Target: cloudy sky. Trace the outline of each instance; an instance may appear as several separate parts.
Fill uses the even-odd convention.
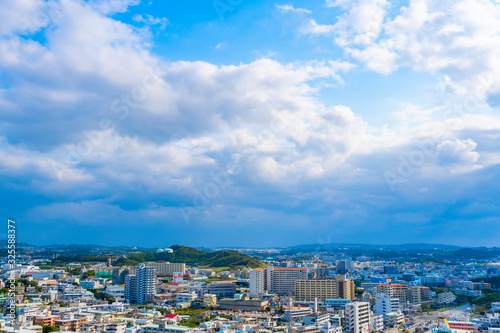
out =
[[[0,212],[4,219],[16,218],[18,240],[35,244],[74,243],[155,246],[178,244],[198,246],[286,246],[306,243],[357,242],[381,244],[427,242],[473,246],[500,246],[500,0],[289,0],[186,0],[182,1],[136,0],[9,0],[0,2]]]

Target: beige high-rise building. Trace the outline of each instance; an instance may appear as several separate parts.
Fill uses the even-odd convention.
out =
[[[282,295],[292,295],[294,291],[294,285],[295,281],[300,280],[307,280],[308,275],[306,268],[286,268],[269,266],[266,270],[267,274],[267,281],[266,285],[268,290],[275,293]]]
[[[421,292],[420,287],[410,287],[405,284],[381,284],[377,286],[377,293],[381,293],[385,294],[390,297],[394,298],[398,298],[401,305],[406,305],[407,303],[416,304],[421,302]]]
[[[354,300],[354,281],[347,279],[345,275],[337,275],[335,279],[296,280],[295,282],[294,289],[294,294],[297,301],[314,301],[316,298],[320,301],[324,301],[327,299],[336,299],[341,298]]]
[[[314,301],[316,298],[320,301],[324,301],[327,299],[337,299],[337,282],[332,279],[329,280],[301,280],[295,281],[294,290],[295,299],[298,301]]]
[[[347,279],[346,275],[338,275],[336,276],[337,286],[337,298],[347,299],[354,300],[355,298],[355,288],[354,281]]]

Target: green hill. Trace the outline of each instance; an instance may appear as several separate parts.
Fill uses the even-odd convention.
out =
[[[173,253],[168,253],[164,252],[158,253],[142,253],[132,254],[125,258],[118,259],[114,264],[118,266],[123,265],[132,265],[144,262],[154,262],[163,261],[175,263],[186,263],[199,266],[208,267],[228,267],[232,268],[239,267],[247,267],[254,268],[259,267],[262,265],[260,261],[247,255],[231,250],[208,252],[189,247],[176,245],[170,247],[173,251]]]

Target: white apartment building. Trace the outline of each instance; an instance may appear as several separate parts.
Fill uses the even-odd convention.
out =
[[[262,268],[256,268],[258,269],[251,270],[249,273],[249,289],[250,289],[249,293],[250,297],[259,297],[263,295],[265,290],[266,272],[266,270]]]
[[[138,333],[190,333],[194,331],[194,329],[189,327],[184,326],[180,326],[168,325],[166,321],[162,321],[158,324],[149,324],[141,327]]]
[[[313,312],[312,308],[308,307],[283,306],[284,314],[284,320],[288,322],[289,321],[295,321],[313,313]]]
[[[384,315],[388,313],[400,311],[400,306],[399,299],[397,298],[393,298],[385,294],[381,293],[376,293],[375,298],[374,312],[379,315]]]
[[[342,326],[332,325],[328,322],[320,327],[319,331],[321,332],[319,333],[342,333]]]
[[[114,298],[118,301],[120,301],[124,300],[125,287],[117,285],[110,285],[106,287],[106,289],[105,293],[110,296]]]
[[[440,304],[449,304],[453,303],[456,299],[456,297],[453,293],[449,292],[447,292],[439,294],[437,302]]]
[[[390,327],[396,327],[403,324],[404,322],[404,315],[402,312],[398,311],[399,312],[393,312],[389,313],[384,316],[384,322],[385,326]]]
[[[350,333],[369,333],[370,329],[370,303],[366,302],[353,302],[345,305],[345,311],[346,331]]]
[[[126,329],[127,324],[124,322],[120,322],[112,321],[108,327],[107,325],[106,333],[124,333]]]
[[[375,331],[376,332],[380,332],[384,330],[384,316],[382,315],[375,314],[371,314],[371,320],[370,318],[371,324],[371,330]]]
[[[193,292],[182,293],[182,292],[176,294],[176,301],[179,302],[190,302],[198,298],[198,297],[197,293]]]

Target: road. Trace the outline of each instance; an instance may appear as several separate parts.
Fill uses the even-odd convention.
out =
[[[426,329],[424,328],[437,325],[437,319],[443,317],[447,318],[454,317],[469,317],[467,309],[471,304],[466,304],[461,306],[444,311],[440,312],[441,311],[435,311],[421,315],[412,316],[415,324],[410,327],[409,330],[411,332],[415,332],[415,329],[419,327],[422,329]]]

